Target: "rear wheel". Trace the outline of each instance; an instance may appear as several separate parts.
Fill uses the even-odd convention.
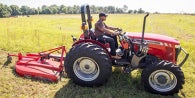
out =
[[[142,72],[142,83],[143,83],[146,90],[150,92],[155,93],[166,95],[171,95],[175,93],[178,93],[179,90],[182,89],[182,85],[184,84],[184,75],[180,68],[172,63],[170,62],[165,61],[161,61],[156,64],[156,65],[144,68]]]
[[[80,44],[73,46],[67,55],[65,61],[65,69],[68,76],[69,77],[73,80],[74,83],[84,86],[98,86],[104,84],[110,76],[112,71],[112,64],[110,59],[104,49],[103,49],[99,46],[95,44],[89,43],[80,43]]]

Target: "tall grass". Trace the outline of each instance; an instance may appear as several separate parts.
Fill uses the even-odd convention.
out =
[[[15,51],[32,52],[36,52],[42,50],[47,49],[61,45],[71,46],[70,34],[77,35],[82,31],[80,31],[80,20],[78,15],[69,15],[67,16],[31,16],[30,18],[26,17],[14,18],[5,19],[1,19],[0,30],[1,28],[0,38],[2,42],[0,44],[1,49],[7,50],[10,51]]]
[[[32,79],[27,79],[19,77],[14,73],[13,69],[14,63],[13,63],[7,68],[0,70],[0,97],[7,98],[30,98],[28,97],[38,98],[53,97],[58,98],[62,97],[67,98],[81,98],[85,97],[90,98],[94,97],[101,98],[153,98],[160,97],[158,98],[169,97],[184,97],[193,98],[195,95],[194,86],[195,76],[195,38],[195,16],[185,15],[153,15],[153,14],[148,17],[146,27],[146,32],[155,33],[169,36],[177,38],[181,43],[182,47],[186,49],[190,54],[188,61],[183,65],[182,69],[184,72],[186,78],[184,87],[179,93],[172,96],[166,96],[156,95],[145,92],[141,84],[140,77],[140,71],[138,70],[133,71],[131,74],[122,74],[119,69],[113,70],[113,75],[105,85],[100,87],[93,88],[81,87],[72,83],[68,78],[64,78],[61,82],[57,83],[45,83],[41,81],[37,81]],[[80,15],[39,15],[37,16],[24,17],[14,18],[10,18],[0,19],[0,65],[2,65],[5,58],[7,52],[36,52],[49,49],[55,47],[62,45],[65,45],[67,49],[70,49],[72,44],[72,40],[70,35],[74,35],[78,38],[81,33],[80,27],[81,23]],[[142,28],[142,24],[144,15],[115,14],[113,15],[109,15],[106,22],[108,26],[109,25],[122,28],[123,31],[136,32],[141,32]],[[94,23],[98,19],[97,15],[93,15],[94,19]]]

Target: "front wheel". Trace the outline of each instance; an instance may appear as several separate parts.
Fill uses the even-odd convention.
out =
[[[171,95],[175,93],[178,93],[179,90],[182,89],[182,85],[184,84],[184,75],[180,68],[180,67],[177,66],[170,62],[165,61],[161,61],[157,63],[156,64],[156,65],[144,68],[142,72],[142,82],[146,90],[150,92],[165,95]]]

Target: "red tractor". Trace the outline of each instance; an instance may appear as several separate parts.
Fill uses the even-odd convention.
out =
[[[112,71],[112,66],[117,67],[123,67],[125,72],[130,72],[135,69],[142,69],[141,80],[146,90],[150,92],[159,94],[168,95],[176,93],[181,89],[184,82],[184,75],[180,67],[184,64],[187,59],[189,55],[180,45],[179,41],[173,38],[166,36],[154,34],[144,34],[145,26],[146,19],[149,14],[144,17],[143,28],[142,33],[125,33],[121,30],[115,31],[120,33],[118,34],[119,40],[121,46],[116,50],[117,55],[121,55],[122,59],[112,59],[109,50],[109,46],[106,42],[104,43],[97,41],[94,36],[94,32],[92,29],[91,17],[90,10],[88,5],[81,6],[82,27],[83,33],[78,41],[73,37],[74,42],[75,42],[69,52],[66,56],[64,64],[66,73],[67,73],[68,77],[72,79],[74,83],[84,86],[99,86],[103,84],[108,80],[111,75]],[[181,51],[185,53],[184,59],[178,65],[177,58]],[[85,15],[85,14],[87,14],[87,20]]]

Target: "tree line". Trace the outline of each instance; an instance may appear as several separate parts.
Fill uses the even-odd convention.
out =
[[[22,15],[29,15],[46,14],[79,14],[80,12],[80,6],[76,5],[72,6],[68,6],[62,5],[58,6],[54,4],[49,6],[44,5],[41,7],[35,8],[31,8],[27,6],[22,6],[20,7],[16,5],[10,5],[10,6],[0,3],[0,16],[1,18],[13,16]],[[109,13],[113,14],[114,13],[131,13],[135,14],[140,13],[145,13],[145,11],[141,8],[140,8],[137,10],[128,10],[128,7],[129,6],[125,5],[121,8],[120,8],[113,6],[108,6],[104,7],[92,5],[93,6],[90,6],[91,13],[94,14],[101,12]]]

